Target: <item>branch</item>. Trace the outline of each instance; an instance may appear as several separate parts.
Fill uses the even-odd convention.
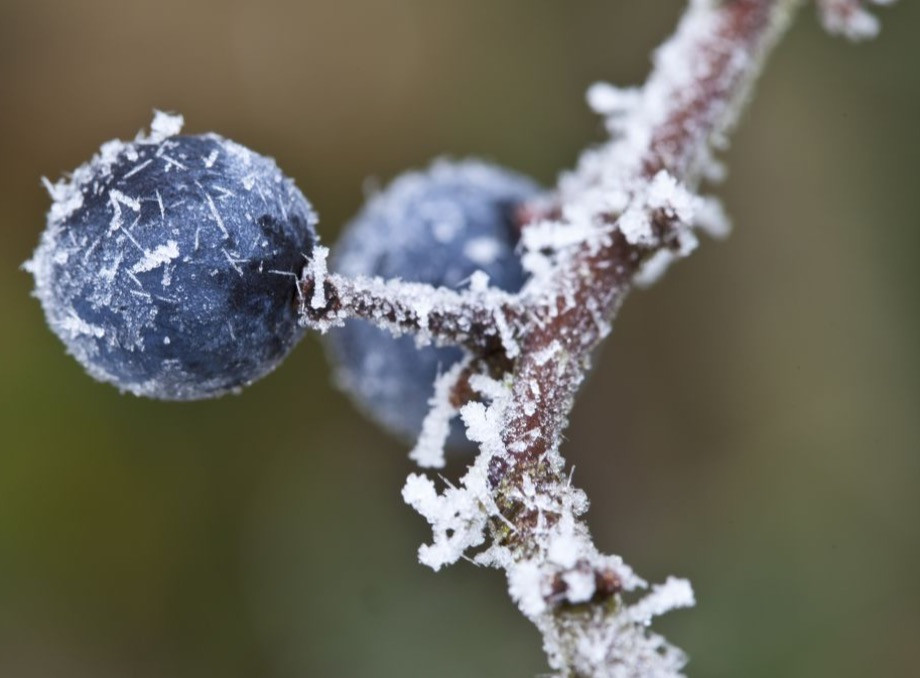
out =
[[[403,496],[433,524],[434,543],[421,549],[420,559],[436,569],[485,544],[474,560],[506,570],[511,596],[542,632],[551,667],[567,675],[675,675],[684,663],[683,655],[644,627],[654,614],[694,602],[688,583],[673,579],[631,608],[622,604],[621,593],[645,585],[618,557],[598,554],[582,518],[588,504],[585,495],[571,486],[558,448],[574,397],[589,365],[591,353],[609,331],[611,322],[637,274],[661,252],[674,257],[691,251],[695,243],[691,228],[698,224],[704,203],[689,191],[709,169],[710,148],[731,127],[768,51],[787,24],[794,1],[740,0],[718,6],[694,1],[674,37],[656,54],[655,69],[642,90],[622,92],[607,88],[593,90],[594,103],[607,104],[608,125],[616,138],[608,145],[584,155],[577,170],[561,180],[556,219],[531,225],[524,231],[525,262],[535,275],[519,296],[528,313],[526,326],[517,327],[521,354],[504,380],[475,377],[469,381],[481,399],[461,408],[469,437],[480,444],[481,453],[460,484],[438,495],[431,480],[414,474],[407,482]],[[551,260],[540,262],[541,245],[556,244]]]
[[[456,292],[396,281],[345,278],[326,274],[324,256],[306,272],[300,286],[303,322],[320,329],[356,316],[400,332],[415,332],[422,341],[454,343],[466,347],[468,359],[438,379],[431,412],[411,457],[424,466],[441,466],[449,419],[458,412],[481,452],[462,479],[439,493],[430,478],[413,473],[407,480],[402,496],[433,525],[433,542],[420,548],[420,561],[436,570],[461,558],[506,570],[511,597],[540,630],[551,667],[563,676],[677,676],[686,662],[682,653],[646,627],[653,616],[694,603],[689,582],[672,578],[632,605],[623,595],[648,585],[617,557],[598,553],[583,518],[589,504],[583,492],[572,487],[559,448],[574,398],[588,370],[593,351],[608,333],[619,307],[633,286],[654,281],[671,262],[695,250],[697,230],[723,236],[729,228],[717,201],[696,194],[701,181],[718,179],[724,172],[712,157],[733,127],[766,58],[788,24],[801,0],[692,0],[674,36],[655,53],[653,72],[642,88],[622,89],[596,84],[588,93],[589,104],[604,117],[613,140],[583,154],[576,169],[562,176],[554,196],[523,209],[522,260],[531,278],[516,296],[493,290],[482,278],[474,279],[468,291]],[[863,9],[856,0],[819,0],[825,23]]]
[[[507,329],[510,322],[516,326],[522,323],[521,313],[514,307],[516,300],[514,296],[488,286],[487,280],[474,275],[469,291],[459,292],[446,288],[434,288],[427,284],[363,277],[352,278],[326,272],[325,263],[328,252],[326,248],[316,247],[309,265],[304,272],[298,288],[299,310],[302,325],[324,332],[331,327],[342,325],[346,318],[361,318],[389,330],[395,335],[413,333],[420,344],[455,345],[463,346],[478,355],[489,356],[498,355],[514,357],[518,351],[515,339]]]

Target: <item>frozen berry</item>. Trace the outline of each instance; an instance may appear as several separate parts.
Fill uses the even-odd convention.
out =
[[[378,276],[453,288],[463,285],[477,269],[485,272],[494,286],[512,292],[521,289],[525,275],[515,248],[518,238],[513,212],[521,203],[535,196],[540,189],[534,182],[516,173],[477,161],[454,162],[437,161],[427,171],[404,174],[375,196],[346,228],[333,252],[333,270],[346,275]],[[337,381],[363,411],[386,428],[408,439],[417,435],[429,406],[434,380],[462,357],[460,348],[417,348],[413,336],[394,337],[363,320],[348,320],[344,327],[330,330],[327,343],[336,369]],[[455,448],[466,440],[456,421],[449,441]]]
[[[296,281],[316,241],[316,218],[309,202],[273,161],[215,134],[180,136],[181,117],[157,113],[150,135],[140,135],[132,142],[108,141],[91,161],[77,169],[70,178],[48,186],[53,202],[39,247],[26,267],[34,274],[37,295],[52,329],[93,377],[138,395],[179,400],[206,398],[235,390],[271,371],[301,337],[296,308]]]

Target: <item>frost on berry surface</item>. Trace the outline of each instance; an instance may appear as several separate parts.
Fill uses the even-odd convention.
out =
[[[51,327],[91,375],[134,394],[166,399],[192,399],[218,395],[251,382],[274,368],[301,336],[295,305],[296,282],[316,241],[314,213],[308,201],[271,160],[216,134],[181,136],[182,118],[157,112],[149,135],[139,134],[133,142],[108,141],[91,160],[57,183],[45,182],[53,201],[39,247],[25,267],[34,274],[36,292]]]
[[[515,249],[518,237],[513,218],[515,207],[539,193],[539,186],[521,175],[478,161],[452,162],[440,159],[424,171],[404,173],[373,198],[347,226],[333,250],[331,269],[351,277],[376,277],[420,284],[417,295],[406,297],[406,285],[391,296],[402,295],[420,321],[419,337],[396,337],[364,320],[351,319],[329,332],[327,344],[336,368],[337,381],[365,413],[388,429],[408,439],[419,434],[428,409],[436,377],[449,371],[464,356],[461,348],[429,346],[419,349],[417,343],[426,343],[427,318],[452,292],[467,290],[477,280],[488,280],[487,288],[516,292],[524,282],[524,273]],[[464,445],[462,433],[455,424],[449,439],[453,445]],[[435,466],[438,456],[433,452],[426,457]],[[468,290],[481,295],[484,290]]]

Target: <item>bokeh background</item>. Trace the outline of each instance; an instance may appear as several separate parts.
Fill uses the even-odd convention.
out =
[[[105,1],[0,0],[0,677],[57,677],[532,676],[546,669],[537,634],[509,603],[500,574],[463,563],[436,575],[416,564],[415,548],[429,536],[425,525],[398,497],[409,466],[405,446],[374,429],[333,389],[319,341],[308,337],[281,369],[240,396],[185,405],[126,397],[89,379],[49,332],[21,265],[36,244],[49,202],[38,180],[75,168],[111,137],[129,138],[149,123],[153,107],[183,112],[190,133],[215,130],[276,159],[316,204],[327,244],[362,203],[363,187],[444,154],[485,156],[549,183],[603,132],[582,101],[584,89],[596,79],[638,84],[647,72],[650,50],[671,30],[682,2],[422,0]],[[883,37],[861,47],[826,37],[806,9],[773,60],[728,154],[730,180],[719,189],[737,226],[729,241],[706,245],[653,289],[630,297],[576,410],[565,451],[593,502],[590,522],[602,549],[620,554],[653,581],[674,573],[692,578],[699,608],[674,614],[657,626],[691,655],[691,676],[913,676],[920,664],[920,339],[917,188],[920,63],[918,3],[904,2],[885,12]]]

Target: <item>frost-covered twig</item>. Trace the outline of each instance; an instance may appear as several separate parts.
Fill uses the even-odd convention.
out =
[[[443,462],[436,445],[446,437],[447,420],[457,409],[480,452],[462,479],[439,493],[433,480],[417,473],[408,478],[402,496],[433,525],[433,542],[420,548],[420,561],[436,570],[463,557],[506,571],[511,597],[540,630],[551,668],[566,676],[678,676],[685,662],[683,654],[647,628],[652,616],[694,603],[688,582],[672,578],[637,602],[627,603],[625,594],[648,585],[617,557],[598,553],[583,518],[589,503],[584,493],[572,486],[559,450],[569,413],[595,348],[608,333],[619,306],[632,287],[652,281],[673,261],[696,248],[698,230],[721,236],[728,227],[717,201],[697,195],[699,183],[723,174],[713,156],[734,124],[767,55],[801,2],[796,0],[692,0],[674,36],[655,53],[653,73],[642,87],[625,90],[598,84],[589,91],[589,104],[606,118],[612,141],[583,155],[576,169],[563,176],[553,197],[533,208],[522,235],[523,261],[532,278],[519,294],[509,296],[478,284],[461,294],[403,283],[326,277],[325,308],[302,307],[309,323],[321,326],[355,315],[388,327],[467,347],[471,360],[439,380],[432,413],[413,456],[424,465],[437,466]],[[820,3],[826,23],[846,19],[861,3],[826,0]],[[467,393],[462,404],[449,398],[462,373]],[[472,368],[483,354],[502,357],[490,370]],[[303,299],[310,299],[314,282],[308,276],[302,285]]]
[[[515,353],[516,347],[513,339],[504,328],[510,318],[517,324],[520,315],[515,296],[493,288],[472,285],[470,289],[463,292],[416,283],[378,278],[354,277],[325,273],[319,278],[315,274],[315,265],[304,268],[304,275],[299,287],[301,322],[305,325],[322,332],[342,324],[346,318],[363,318],[388,329],[396,335],[411,333],[417,337],[419,344],[462,345],[481,355],[502,355]],[[317,279],[322,280],[323,294],[317,294]]]

